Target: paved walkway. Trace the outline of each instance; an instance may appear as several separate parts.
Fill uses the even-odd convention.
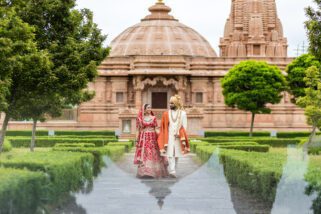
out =
[[[213,156],[207,164],[200,165],[195,155],[191,154],[179,160],[177,173],[178,179],[144,180],[135,178],[136,168],[132,163],[133,157],[133,153],[129,153],[120,161],[116,164],[107,159],[106,160],[108,167],[103,169],[100,175],[95,179],[93,189],[88,193],[81,193],[74,195],[64,208],[59,209],[54,213],[77,214],[129,214],[156,214],[160,213],[181,214],[228,214],[237,213],[241,214],[262,213],[269,213],[267,208],[255,199],[239,190],[232,188],[232,195],[225,179],[222,166],[218,162],[217,157]]]

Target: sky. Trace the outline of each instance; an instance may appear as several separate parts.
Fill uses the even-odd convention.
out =
[[[208,40],[217,53],[219,53],[219,38],[223,35],[225,23],[229,15],[230,11],[231,0],[164,0],[165,4],[172,8],[171,14],[182,23],[196,30]],[[108,35],[106,42],[107,45],[119,34],[129,27],[140,22],[140,20],[149,14],[148,8],[154,4],[157,0],[77,0],[77,8],[89,8],[94,14],[94,20],[102,30],[103,34]],[[289,56],[296,56],[303,53],[303,47],[308,45],[304,23],[307,19],[305,15],[304,8],[310,5],[314,5],[312,0],[276,0],[279,17],[283,25],[284,33],[288,40],[288,52]],[[301,51],[297,51],[299,45]]]

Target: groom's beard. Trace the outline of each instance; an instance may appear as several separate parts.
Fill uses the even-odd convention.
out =
[[[178,108],[175,106],[170,107],[171,110],[176,110]]]

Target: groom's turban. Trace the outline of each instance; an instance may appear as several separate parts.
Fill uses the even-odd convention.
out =
[[[183,104],[181,100],[181,97],[178,95],[174,95],[176,96],[172,96],[170,99],[170,102],[173,102],[174,104],[177,108],[178,109],[183,109]]]

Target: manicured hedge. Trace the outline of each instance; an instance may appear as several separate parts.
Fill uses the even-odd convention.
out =
[[[110,142],[114,142],[116,140],[114,139],[90,139],[70,138],[51,138],[43,139],[39,138],[37,139],[36,140],[36,147],[53,147],[55,144],[60,143],[92,143],[96,145],[97,146],[102,146],[106,145]],[[13,139],[9,139],[13,147],[29,147],[30,145],[30,139],[24,138],[11,138]]]
[[[206,141],[210,143],[214,143],[233,142],[245,142],[250,141],[255,142],[259,144],[264,144],[269,145],[275,147],[282,147],[286,146],[290,144],[299,144],[301,140],[302,139],[296,138],[291,139],[286,139],[268,138],[256,138],[258,137],[250,138],[246,137],[236,138],[227,138],[229,137],[221,138],[218,137],[214,138],[201,138],[201,140]]]
[[[311,156],[309,160],[309,165],[307,174],[305,175],[305,179],[308,183],[308,185],[306,189],[306,194],[311,195],[316,195],[316,197],[313,202],[312,206],[312,210],[316,213],[321,213],[321,156]]]
[[[251,152],[251,151],[260,152],[268,152],[270,148],[270,146],[266,145],[220,145],[219,148],[226,149],[241,150]]]
[[[2,150],[3,148],[3,152],[8,152],[12,150],[12,146],[10,142],[9,141],[5,139],[3,146]]]
[[[249,132],[239,131],[228,131],[218,132],[212,131],[214,132],[208,131],[206,132],[205,133],[205,137],[216,137],[220,136],[225,137],[240,137],[242,136],[247,137],[249,136]],[[253,136],[265,137],[269,137],[270,136],[270,132],[265,131],[263,132],[253,132]]]
[[[220,154],[220,159],[224,166],[224,172],[228,181],[231,185],[235,185],[265,200],[272,206],[275,199],[277,185],[281,178],[282,174],[283,166],[286,160],[286,156],[284,155],[269,153],[264,153],[250,152],[231,150],[221,150],[219,156]]]
[[[93,163],[94,159],[91,154],[83,153],[57,152],[36,152],[34,153],[23,153],[19,155],[14,156],[0,159],[0,166],[8,168],[12,168],[27,169],[31,171],[39,171],[43,172],[48,176],[49,180],[47,191],[43,193],[45,198],[48,202],[52,202],[56,201],[62,197],[62,195],[67,194],[71,191],[76,191],[87,181],[91,181],[93,176]]]
[[[115,136],[115,132],[113,131],[55,131],[55,135],[66,135],[79,136],[84,135],[82,136],[88,135],[86,136],[91,135],[111,136]],[[9,130],[8,130],[6,133],[6,136],[31,136],[33,132],[29,131]],[[37,137],[38,136],[48,136],[48,131],[46,130],[40,130],[36,132]]]
[[[47,183],[47,178],[45,174],[41,172],[33,172],[25,170],[9,169],[0,168],[0,213],[3,214],[27,214],[36,213],[37,207],[41,204],[43,188]]]
[[[131,142],[111,142],[106,145],[109,146],[125,146],[126,149],[124,150],[127,152],[129,152],[133,146],[133,142],[129,141]]]
[[[280,180],[282,174],[283,166],[286,160],[286,155],[270,153],[248,152],[244,151],[220,149],[217,154],[220,156],[220,160],[224,167],[224,173],[229,183],[245,190],[267,201],[272,207],[275,197],[277,185]],[[214,146],[199,146],[196,151],[197,154],[204,163],[211,157],[213,153],[218,147]]]
[[[97,146],[93,143],[76,143],[78,144],[74,143],[58,143],[53,147],[93,147]]]
[[[205,133],[205,137],[216,137],[220,136],[229,137],[240,137],[242,136],[247,137],[249,136],[249,132],[237,131],[232,131],[218,132],[214,132],[208,131],[206,132]],[[277,132],[277,137],[280,138],[288,138],[305,137],[309,136],[311,133],[312,132],[301,131],[298,132]],[[253,135],[255,137],[270,137],[270,132],[268,131],[263,131],[261,132],[254,132]],[[318,135],[321,134],[321,132],[319,132]]]
[[[237,142],[239,141],[229,142],[221,142],[211,143],[204,141],[199,141],[201,142],[195,141],[191,141],[190,144],[192,153],[193,152],[195,152],[197,147],[200,146],[221,146],[227,146],[232,145],[230,146],[241,145],[258,145],[258,143],[254,142],[243,141]]]
[[[95,177],[99,173],[102,166],[104,166],[103,155],[108,155],[112,160],[116,160],[120,158],[126,151],[129,147],[129,143],[111,143],[106,146],[102,147],[53,147],[52,151],[57,151],[78,152],[82,152],[91,153],[94,157],[94,173]]]

